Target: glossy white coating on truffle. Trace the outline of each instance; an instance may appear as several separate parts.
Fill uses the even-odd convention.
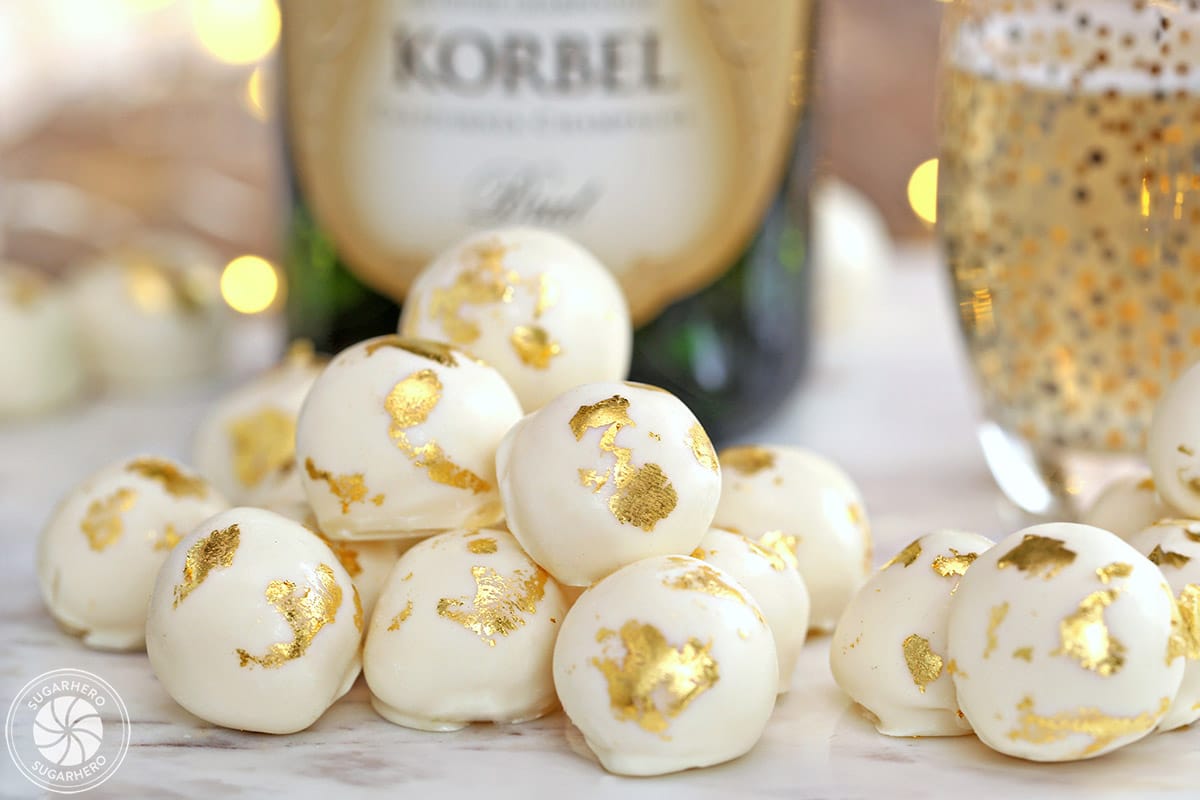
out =
[[[104,256],[73,271],[70,293],[87,368],[110,390],[131,393],[193,381],[214,372],[220,363],[223,333],[227,311],[219,295],[220,259],[202,243],[183,238],[155,236]]]
[[[554,650],[554,682],[565,712],[607,771],[628,775],[657,775],[716,764],[742,756],[756,744],[769,720],[776,698],[778,664],[773,635],[754,599],[730,575],[711,565],[687,556],[654,556],[625,567],[585,591],[568,613]]]
[[[496,455],[497,471],[507,524],[524,549],[562,584],[588,585],[627,564],[654,555],[692,552],[707,531],[718,501],[721,481],[718,461],[705,431],[687,407],[675,395],[640,383],[592,383],[569,390],[524,419],[507,434]]]
[[[779,693],[789,692],[797,660],[806,639],[809,626],[810,599],[793,552],[781,538],[770,539],[763,545],[739,534],[718,528],[711,528],[692,555],[726,572],[747,590],[760,607],[773,633],[779,664]]]
[[[132,650],[144,648],[146,608],[159,567],[176,544],[203,520],[228,507],[221,495],[202,478],[176,462],[160,457],[142,456],[125,459],[102,468],[73,488],[57,506],[41,533],[37,549],[37,575],[43,599],[52,616],[67,631],[81,637],[84,644],[98,649]]]
[[[494,524],[501,516],[495,471],[495,451],[506,431],[522,417],[518,400],[498,372],[458,351],[437,343],[386,336],[357,343],[335,357],[311,388],[297,421],[296,454],[306,496],[324,532],[332,538],[391,538],[428,535],[431,531]]]
[[[1073,523],[1048,523],[1017,531],[977,558],[960,581],[950,607],[947,669],[954,680],[959,706],[982,742],[1004,754],[1037,761],[1065,761],[1096,757],[1148,735],[1166,714],[1183,678],[1184,663],[1172,638],[1175,603],[1160,569],[1110,531]]]
[[[1176,630],[1177,651],[1187,659],[1182,683],[1171,707],[1158,726],[1161,731],[1173,730],[1200,720],[1200,520],[1165,519],[1133,535],[1129,540],[1131,545],[1161,569],[1176,600],[1179,614]]]
[[[78,396],[83,386],[83,370],[71,310],[64,294],[41,275],[28,268],[0,261],[0,341],[5,343],[0,350],[0,419],[40,413],[65,404]]]
[[[870,573],[872,553],[871,534],[862,497],[851,479],[831,461],[810,451],[792,447],[751,445],[727,448],[719,454],[724,476],[721,498],[713,524],[759,540],[766,533],[777,532],[793,545],[811,601],[811,628],[821,631],[832,631],[845,606]]]
[[[1174,516],[1175,512],[1160,498],[1156,490],[1154,480],[1149,473],[1118,478],[1106,485],[1082,516],[1081,522],[1107,530],[1125,539],[1151,525],[1160,519]]]
[[[483,529],[476,531],[450,531],[416,544],[396,563],[370,622],[364,654],[364,672],[376,711],[386,719],[402,726],[434,731],[456,730],[474,722],[521,722],[540,717],[557,707],[551,670],[553,647],[567,608],[559,586],[521,550],[515,539],[505,531]]]
[[[913,541],[886,564],[861,587],[844,612],[834,632],[830,648],[830,666],[836,683],[868,712],[879,733],[894,736],[949,736],[970,733],[970,726],[958,710],[953,681],[948,667],[947,644],[948,614],[959,580],[979,555],[993,546],[990,540],[977,534],[948,530],[931,533]]]
[[[1148,433],[1146,455],[1158,492],[1165,502],[1180,512],[1179,516],[1200,518],[1200,403],[1196,402],[1200,394],[1200,362],[1188,368],[1164,393],[1157,403]]]
[[[332,551],[319,538],[294,521],[266,510],[238,507],[208,519],[174,549],[159,571],[146,622],[146,645],[152,669],[167,693],[186,710],[214,724],[242,730],[281,734],[303,730],[316,721],[333,702],[348,691],[360,671],[359,648],[363,625],[362,608],[352,581]]]
[[[510,227],[475,233],[444,251],[418,276],[406,296],[399,328],[401,335],[448,342],[491,364],[509,381],[526,411],[536,410],[558,394],[580,384],[626,378],[631,356],[632,331],[627,301],[610,271],[586,250],[558,232],[528,227]]]
[[[197,469],[206,476],[234,503],[265,507],[306,502],[295,458],[295,440],[296,420],[307,393],[324,367],[324,361],[313,354],[311,344],[303,342],[295,344],[281,363],[221,398],[211,407],[198,427],[194,438],[193,459]]]

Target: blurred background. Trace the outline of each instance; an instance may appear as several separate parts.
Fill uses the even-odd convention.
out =
[[[253,313],[276,308],[281,290],[271,269],[280,259],[283,187],[275,97],[275,58],[280,26],[278,0],[0,0],[0,106],[0,233],[6,257],[54,272],[123,241],[142,228],[163,229],[200,237],[212,245],[227,265],[221,291],[234,310]],[[937,33],[941,4],[932,0],[841,0],[821,4],[815,97],[818,172],[837,177],[862,191],[879,208],[894,238],[930,237],[936,179],[930,160],[935,153],[934,98]]]

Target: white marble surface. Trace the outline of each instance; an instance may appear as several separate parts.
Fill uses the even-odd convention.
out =
[[[1041,766],[996,755],[972,737],[915,740],[882,738],[853,711],[832,682],[827,665],[828,637],[813,640],[802,657],[791,693],[781,702],[763,739],[748,756],[724,766],[656,779],[627,779],[606,775],[583,751],[580,738],[561,714],[518,726],[477,726],[451,734],[424,734],[387,724],[371,711],[362,682],[308,731],[284,738],[212,728],[175,706],[159,687],[143,656],[90,652],[55,628],[40,604],[33,575],[34,538],[57,497],[75,481],[115,457],[141,449],[185,457],[191,430],[213,388],[200,397],[165,398],[150,404],[106,403],[39,422],[0,428],[0,581],[0,710],[5,710],[20,686],[40,672],[59,667],[85,668],[108,680],[122,694],[132,717],[132,746],[122,767],[93,796],[309,798],[360,794],[396,797],[507,796],[716,797],[897,798],[970,795],[977,800],[1014,797],[1200,796],[1200,729],[1153,737],[1097,761]],[[878,292],[863,327],[822,340],[807,382],[787,409],[753,438],[810,445],[841,461],[862,485],[878,541],[877,563],[915,536],[938,526],[957,526],[999,537],[1024,523],[994,490],[973,436],[973,408],[946,287],[929,250],[904,252]],[[0,797],[36,795],[5,755],[0,762]]]

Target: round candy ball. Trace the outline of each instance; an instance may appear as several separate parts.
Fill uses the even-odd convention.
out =
[[[45,278],[32,270],[18,265],[0,262],[0,340],[6,343],[0,350],[0,383],[4,388],[0,393],[0,419],[36,414],[62,405],[78,397],[83,385],[83,371],[71,311],[65,296],[51,286]]]
[[[585,586],[627,564],[652,555],[692,552],[708,530],[720,494],[720,467],[707,434],[690,410],[677,397],[655,387],[629,383],[596,383],[572,388],[524,419],[507,434],[497,453],[496,463],[507,524],[523,548],[562,584]]]
[[[1126,539],[1161,519],[1173,516],[1174,512],[1159,498],[1153,477],[1147,473],[1118,478],[1106,485],[1081,517],[1083,523],[1104,529]]]
[[[323,531],[332,538],[391,538],[426,535],[435,530],[478,527],[496,522],[502,516],[496,488],[495,457],[497,445],[521,415],[520,404],[498,372],[455,349],[438,343],[384,336],[355,344],[335,357],[312,386],[297,421],[296,448],[305,493]]]
[[[962,578],[950,606],[947,657],[956,666],[952,674],[960,707],[981,741],[1004,754],[1037,761],[1065,761],[1097,757],[1148,735],[1168,712],[1183,677],[1184,658],[1172,658],[1174,603],[1161,570],[1119,537],[1101,529],[1073,523],[1050,523],[1019,530],[979,556]]]
[[[40,535],[37,548],[37,577],[44,602],[54,619],[68,632],[82,637],[83,644],[98,649],[133,650],[144,648],[146,607],[160,566],[177,543],[200,522],[228,507],[221,495],[203,479],[173,460],[147,456],[122,460],[97,471],[69,492],[56,508]]]
[[[657,775],[716,764],[742,756],[757,743],[773,711],[778,681],[778,664],[773,635],[754,599],[727,572],[688,556],[656,556],[625,567],[585,591],[568,613],[554,650],[554,682],[564,710],[607,771],[627,775]]]
[[[295,459],[296,419],[307,393],[324,367],[324,360],[315,356],[309,342],[295,344],[280,364],[218,400],[208,411],[197,430],[194,441],[194,461],[198,470],[205,475],[233,502],[268,507],[284,503],[299,504],[305,500]]]
[[[991,541],[976,534],[954,531],[940,531],[915,539],[860,588],[845,610],[835,630],[830,647],[830,664],[835,682],[869,713],[879,733],[893,736],[946,736],[970,733],[970,727],[958,709],[952,677],[954,666],[947,655],[947,630],[949,609],[960,580],[979,555],[993,546]]]
[[[773,633],[779,664],[779,694],[790,690],[793,673],[809,628],[810,599],[793,552],[780,537],[770,538],[763,544],[736,533],[718,528],[711,528],[692,555],[724,571],[746,589],[760,607]]]
[[[86,363],[108,389],[130,393],[194,381],[215,371],[220,363],[227,312],[219,293],[220,258],[201,242],[178,237],[154,236],[108,254],[75,270],[71,282],[71,295]]]
[[[579,384],[623,379],[629,371],[632,333],[629,308],[619,285],[607,268],[582,247],[557,232],[527,227],[513,227],[475,233],[441,253],[416,279],[406,297],[399,328],[401,335],[449,342],[491,364],[508,380],[526,411],[536,410],[560,393]]]
[[[861,494],[848,476],[834,463],[808,450],[779,446],[741,446],[724,449],[719,456],[725,475],[720,501],[713,524],[758,539],[769,533],[781,536],[793,547],[811,600],[811,626],[818,631],[832,631],[843,609],[871,571],[872,540]]]
[[[1200,362],[1185,371],[1164,393],[1156,406],[1148,433],[1146,455],[1159,495],[1170,505],[1189,517],[1200,517],[1200,412],[1195,399],[1200,391]]]
[[[1178,612],[1169,658],[1186,658],[1183,681],[1171,707],[1158,726],[1161,731],[1173,730],[1200,720],[1200,520],[1166,519],[1135,534],[1128,541],[1161,569],[1176,600]]]
[[[372,694],[372,705],[381,716],[397,724],[422,730],[450,731],[477,721],[516,723],[540,717],[557,707],[551,670],[553,646],[568,605],[555,581],[522,551],[514,538],[506,531],[483,529],[476,531],[453,531],[432,537],[414,546],[397,562],[370,622],[364,654],[364,674]]]
[[[164,563],[157,577],[146,622],[146,645],[152,669],[169,695],[184,708],[204,720],[229,728],[277,734],[301,731],[316,721],[333,702],[348,691],[360,671],[359,648],[363,624],[361,603],[352,581],[328,546],[299,524],[271,511],[236,507],[211,518],[181,542]]]

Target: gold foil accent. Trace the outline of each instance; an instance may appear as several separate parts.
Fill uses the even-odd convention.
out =
[[[881,571],[885,570],[898,563],[905,568],[910,567],[920,556],[923,549],[919,538],[911,542],[895,556],[882,566]]]
[[[1028,646],[1017,648],[1013,651],[1012,656],[1015,659],[1025,660],[1027,662],[1032,662],[1033,655],[1033,651],[1032,647]]]
[[[635,722],[644,730],[661,735],[668,729],[671,719],[680,715],[692,701],[717,684],[719,680],[719,666],[710,653],[711,646],[693,638],[677,649],[667,642],[663,634],[652,625],[629,620],[620,628],[620,638],[626,652],[620,663],[611,657],[593,657],[590,662],[606,677],[611,709],[618,720]]]
[[[465,250],[466,264],[449,287],[433,289],[430,295],[429,316],[438,322],[447,339],[455,344],[464,345],[474,343],[482,335],[478,324],[462,316],[464,308],[471,306],[483,306],[513,302],[516,287],[522,282],[519,273],[504,268],[503,260],[508,248],[494,240],[478,244]]]
[[[1132,573],[1133,569],[1132,565],[1122,562],[1114,562],[1105,566],[1097,568],[1096,574],[1101,583],[1107,584],[1115,578],[1128,578]]]
[[[189,475],[167,460],[147,457],[134,460],[126,466],[126,471],[134,473],[151,480],[158,481],[169,495],[176,498],[189,497],[203,498],[208,495],[207,483],[200,476]]]
[[[1050,655],[1064,655],[1077,660],[1082,667],[1105,677],[1115,674],[1123,667],[1126,648],[1123,643],[1111,634],[1103,618],[1104,609],[1113,603],[1121,593],[1117,588],[1092,592],[1080,602],[1077,611],[1063,619],[1059,626],[1061,646]]]
[[[1026,533],[1022,542],[997,561],[997,569],[1003,569],[1013,566],[1032,577],[1042,574],[1045,580],[1053,578],[1064,568],[1074,562],[1077,553],[1065,547],[1062,540],[1034,535]]]
[[[931,650],[929,640],[914,633],[903,640],[902,649],[906,665],[914,683],[918,688],[921,694],[925,694],[926,686],[940,678],[943,670],[943,658]]]
[[[503,576],[491,567],[473,566],[470,570],[476,586],[475,597],[443,598],[438,601],[437,612],[440,616],[455,622],[472,631],[491,647],[496,645],[496,634],[508,636],[526,623],[525,614],[535,614],[537,604],[543,597],[548,574],[538,566],[531,575],[518,568],[511,577]],[[471,610],[465,610],[469,603]]]
[[[939,576],[946,577],[962,576],[978,556],[976,552],[961,553],[953,548],[949,548],[951,556],[937,555],[932,562],[931,567]]]
[[[81,530],[86,537],[90,548],[95,551],[100,552],[117,541],[124,531],[124,523],[121,515],[134,507],[137,497],[137,491],[127,488],[119,488],[109,496],[91,501],[80,524]]]
[[[1146,712],[1133,717],[1108,716],[1095,707],[1084,707],[1076,710],[1060,712],[1052,715],[1038,715],[1034,709],[1034,702],[1032,696],[1026,696],[1016,707],[1020,714],[1017,721],[1019,726],[1008,732],[1008,739],[1015,741],[1024,741],[1034,744],[1050,744],[1074,734],[1088,736],[1093,740],[1077,754],[1080,758],[1094,754],[1106,748],[1114,739],[1151,730],[1170,707],[1170,698],[1163,697],[1157,712]]]
[[[718,598],[732,599],[750,607],[759,621],[766,623],[760,610],[754,602],[748,599],[746,594],[724,580],[717,570],[707,563],[688,563],[686,570],[672,577],[665,577],[661,583],[669,589],[700,592]]]
[[[767,561],[773,570],[782,571],[790,568],[794,569],[798,567],[798,563],[794,555],[786,545],[769,548],[746,537],[742,537],[750,552]]]
[[[1165,551],[1157,544],[1148,556],[1149,560],[1156,565],[1160,566],[1169,566],[1177,569],[1181,569],[1190,562],[1191,558],[1181,553],[1170,551]]]
[[[353,622],[356,629],[361,633],[363,629],[363,609],[359,592],[356,585],[352,583],[353,601],[354,607]]]
[[[235,476],[243,487],[254,487],[269,475],[294,464],[295,432],[296,423],[293,415],[276,408],[264,408],[256,412],[230,421],[227,426]]]
[[[228,568],[232,566],[235,553],[240,543],[240,528],[235,524],[226,528],[216,530],[192,544],[186,555],[182,573],[183,581],[174,587],[173,594],[174,598],[173,607],[177,607],[189,594],[202,584],[212,570]]]
[[[1184,586],[1180,593],[1177,601],[1172,596],[1172,632],[1168,643],[1167,664],[1182,656],[1191,661],[1200,661],[1200,584],[1191,583]],[[1170,597],[1169,588],[1167,592]]]
[[[309,478],[315,481],[324,481],[332,494],[340,500],[343,514],[348,514],[351,504],[365,501],[368,493],[362,473],[353,473],[334,475],[327,471],[318,469],[311,458],[305,458],[305,468]]]
[[[315,519],[313,519],[313,525],[309,527],[329,548],[352,579],[362,573],[363,568],[359,559],[359,554],[353,542],[341,540],[332,540],[325,536],[315,525]]]
[[[986,632],[986,646],[983,654],[983,658],[989,658],[991,653],[997,648],[998,644],[996,632],[1007,616],[1010,607],[1007,601],[999,605],[992,607],[989,612],[989,620]]]
[[[799,537],[792,535],[786,535],[777,530],[768,532],[759,537],[758,544],[775,552],[792,568],[798,568],[799,564],[797,556]]]
[[[272,643],[264,655],[256,656],[241,648],[236,650],[242,668],[254,662],[264,668],[277,668],[304,655],[314,638],[324,626],[334,624],[344,594],[331,567],[321,563],[311,575],[316,580],[298,593],[295,582],[284,580],[273,580],[267,586],[264,593],[269,603],[281,614],[293,633],[293,641]],[[360,604],[356,621],[361,631],[361,608]]]
[[[422,445],[413,445],[406,431],[425,422],[442,397],[443,387],[436,373],[428,368],[413,373],[397,383],[385,398],[384,406],[392,421],[388,432],[395,445],[419,468],[424,470],[432,481],[459,489],[469,490],[474,494],[484,493],[492,489],[491,484],[470,470],[459,466],[449,459],[437,442],[431,439]]]
[[[525,365],[538,369],[544,370],[549,368],[551,360],[562,353],[561,345],[552,339],[549,333],[540,325],[518,325],[512,331],[510,338],[510,343],[519,358]]]
[[[1135,489],[1145,491],[1153,491],[1157,488],[1152,477],[1146,477],[1136,484]]]
[[[720,470],[718,457],[706,432],[698,421],[689,428],[688,437],[690,447],[697,461],[701,466],[719,474]]]
[[[469,541],[467,548],[470,553],[477,554],[492,554],[497,552],[497,543],[495,539],[491,538],[479,538]]]
[[[451,347],[442,343],[422,339],[402,337],[394,335],[379,338],[367,345],[365,349],[368,358],[381,349],[386,348],[393,348],[400,349],[422,358],[433,361],[442,366],[454,368],[458,366],[457,355]]]
[[[413,611],[413,603],[411,599],[406,602],[405,607],[393,617],[390,624],[387,629],[389,631],[397,631],[403,623],[409,619]]]
[[[719,460],[722,465],[742,474],[753,475],[765,469],[774,469],[776,458],[774,453],[769,449],[759,446],[738,446],[724,449],[719,455]]]
[[[162,534],[154,538],[153,545],[153,549],[157,551],[173,549],[183,537],[175,528],[172,524],[168,523],[163,528]]]
[[[958,675],[965,679],[969,678],[968,674],[960,668],[955,660],[951,659],[946,663],[945,668],[946,673],[951,676]]]
[[[677,505],[678,497],[676,491],[658,464],[650,463],[640,467],[632,466],[632,450],[617,445],[616,438],[623,427],[636,425],[628,415],[629,400],[618,395],[614,395],[593,405],[581,406],[569,421],[569,425],[577,441],[591,428],[604,428],[599,445],[601,452],[614,454],[615,463],[611,469],[602,475],[593,470],[580,470],[580,482],[598,492],[612,477],[615,488],[608,502],[610,511],[619,523],[633,525],[647,532],[651,532],[657,523],[671,514]]]

